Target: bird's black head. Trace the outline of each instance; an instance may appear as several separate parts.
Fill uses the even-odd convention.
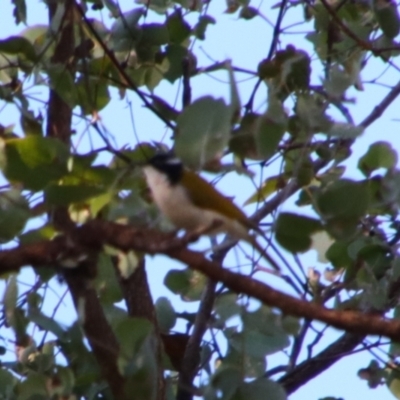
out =
[[[156,169],[166,174],[171,184],[175,184],[179,182],[182,176],[184,169],[183,165],[180,159],[176,158],[176,157],[169,153],[158,153],[149,159],[148,163]]]

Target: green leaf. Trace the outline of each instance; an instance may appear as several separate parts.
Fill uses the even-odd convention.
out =
[[[37,52],[39,55],[41,46],[44,44],[47,33],[49,28],[47,25],[43,24],[36,24],[38,25],[33,25],[28,27],[21,32],[20,35],[21,36],[25,38],[37,49]]]
[[[101,293],[100,294],[102,302],[102,306],[104,313],[105,316],[109,324],[114,328],[124,321],[129,317],[127,311],[121,308],[115,304],[111,302],[109,302],[102,298]]]
[[[358,182],[342,179],[328,185],[316,194],[316,209],[324,219],[326,224],[326,230],[333,238],[346,240],[351,238],[356,234],[359,223],[359,218],[363,216],[367,211],[370,204],[370,194],[368,182]]]
[[[121,276],[125,279],[129,278],[136,270],[140,265],[140,259],[135,251],[127,251],[129,252],[118,251],[117,258],[118,256],[118,261],[117,265],[118,269],[120,272]]]
[[[146,71],[145,76],[145,80],[144,82],[149,91],[152,91],[157,87],[164,77],[162,69],[156,64],[155,66],[150,66]]]
[[[332,264],[337,270],[342,268],[346,268],[354,263],[354,260],[350,256],[348,250],[348,243],[344,241],[337,240],[332,244],[326,252],[326,257]]]
[[[8,280],[5,292],[2,300],[4,307],[4,316],[6,321],[9,326],[14,327],[16,323],[15,316],[16,304],[18,296],[18,291],[17,280],[16,275],[12,275]]]
[[[360,369],[358,372],[358,375],[360,378],[368,381],[368,386],[371,388],[376,388],[381,384],[383,376],[384,376],[383,371],[383,369],[379,367],[379,363],[375,360],[372,360],[367,368]]]
[[[293,317],[289,315],[286,315],[282,317],[282,327],[284,331],[288,334],[293,336],[297,336],[299,333],[302,325],[301,324],[299,319],[295,317]]]
[[[142,346],[147,338],[153,330],[151,322],[143,318],[138,318],[128,317],[124,319],[116,326],[115,331],[117,337],[120,345],[122,354],[126,357],[130,358],[135,356]]]
[[[328,94],[335,98],[339,98],[344,95],[345,91],[352,85],[355,83],[354,77],[350,75],[348,71],[340,67],[339,65],[335,64],[330,68],[330,72],[328,76],[323,80],[323,85],[326,90]]]
[[[72,108],[74,108],[77,102],[77,92],[74,80],[72,75],[69,71],[64,64],[54,64],[54,63],[47,66],[46,71],[49,77],[49,84],[52,89]]]
[[[13,374],[12,374],[4,368],[0,368],[0,398],[7,399],[13,399],[13,396],[14,388],[18,381],[14,376]]]
[[[18,382],[16,389],[15,389],[18,394],[18,400],[45,400],[49,398],[47,389],[48,379],[44,374],[37,373],[31,371],[25,380]]]
[[[358,260],[364,260],[369,267],[368,269],[377,277],[380,279],[389,268],[392,260],[392,256],[390,254],[390,247],[383,245],[380,243],[375,243],[365,239],[365,243],[361,238],[362,243],[361,247],[358,251],[356,256],[353,255],[351,245],[349,248],[349,255]]]
[[[113,170],[106,166],[102,165],[96,166],[90,165],[85,165],[86,161],[81,157],[74,155],[74,157],[69,160],[68,165],[70,170],[70,174],[64,178],[65,183],[81,184],[85,183],[89,186],[91,185],[101,187],[107,187],[112,185],[118,179],[120,171]],[[90,162],[91,157],[89,156],[87,161]]]
[[[234,74],[234,72],[232,68],[232,64],[230,60],[229,60],[225,62],[225,66],[228,72],[229,77],[230,93],[230,106],[232,115],[231,119],[234,124],[239,118],[241,106],[240,98],[238,89]]]
[[[365,176],[369,176],[373,171],[380,168],[384,168],[388,169],[393,168],[396,166],[398,160],[397,153],[388,142],[379,141],[372,144],[369,148],[365,155],[360,158],[358,164],[358,168],[362,171]]]
[[[39,228],[30,230],[20,235],[19,238],[20,244],[24,245],[37,242],[40,241],[47,240],[51,240],[56,235],[56,231],[54,227],[51,225],[45,225]]]
[[[326,115],[326,105],[320,101],[320,99],[315,95],[302,93],[297,96],[296,109],[296,113],[301,123],[303,130],[305,130],[306,134],[314,133],[325,132],[329,131],[332,125],[332,122],[329,116]]]
[[[171,44],[167,45],[165,53],[167,59],[169,63],[169,67],[168,71],[164,75],[169,82],[173,83],[183,75],[183,60],[190,54],[187,48],[177,44]]]
[[[12,61],[14,61],[9,59],[14,57],[12,56],[5,56],[0,53],[0,81],[4,84],[9,84],[13,82],[17,78],[18,74],[18,68],[14,67]],[[6,101],[13,101],[12,88],[4,86],[0,86],[0,98]]]
[[[231,118],[231,108],[225,104],[224,99],[215,99],[210,96],[206,96],[197,100],[187,107],[178,117],[175,144],[174,148],[177,156],[181,158],[184,164],[195,169],[199,169],[208,162],[220,156],[222,152],[228,144],[230,134]]]
[[[60,185],[52,184],[45,189],[45,195],[46,201],[50,204],[58,206],[65,205],[69,205],[75,203],[83,203],[88,200],[101,195],[105,193],[107,189],[100,187],[92,186],[83,184],[73,185]]]
[[[341,179],[322,189],[316,199],[319,212],[323,215],[324,218],[329,219],[340,217],[343,218],[357,218],[363,216],[367,211],[369,203],[369,193],[367,184],[364,182],[358,182],[346,179]]]
[[[82,111],[85,115],[95,112],[99,111],[105,107],[110,101],[110,97],[107,82],[103,79],[101,79],[92,77],[82,76],[76,83],[77,104],[81,107]]]
[[[359,225],[359,217],[332,217],[334,218],[327,219],[325,225],[326,230],[334,239],[343,240],[348,240],[353,238],[357,233]]]
[[[205,33],[207,29],[208,25],[217,23],[216,22],[216,20],[212,17],[208,15],[201,15],[199,18],[198,22],[194,28],[194,33],[197,38],[201,40],[205,40]]]
[[[234,130],[230,138],[229,146],[229,150],[237,155],[242,158],[249,158],[257,160],[261,160],[262,158],[258,151],[256,144],[255,135],[255,131],[258,124],[261,116],[255,113],[249,113],[244,115],[240,122],[240,126]]]
[[[159,358],[156,358],[154,347],[155,338],[148,337],[136,357],[130,360],[124,360],[121,356],[118,360],[118,364],[119,370],[125,377],[124,387],[125,393],[135,393],[135,398],[144,400],[157,398],[157,389],[159,382],[159,375],[158,362],[160,362]]]
[[[277,51],[273,60],[269,60],[269,59],[261,61],[258,67],[259,76],[263,79],[270,78],[267,82],[271,94],[275,97],[282,101],[286,99],[290,93],[295,92],[308,91],[309,87],[310,74],[311,70],[310,65],[310,59],[307,53],[301,50],[297,50],[293,45],[289,45],[283,50]]]
[[[155,303],[155,307],[157,318],[158,324],[161,332],[168,333],[174,326],[176,322],[176,316],[175,311],[169,299],[165,297],[159,297]]]
[[[245,201],[244,206],[254,203],[264,203],[269,196],[285,186],[286,182],[286,177],[282,174],[282,175],[271,176],[265,180],[260,188],[252,195]]]
[[[373,2],[375,15],[380,27],[385,35],[390,38],[395,38],[399,34],[400,30],[400,19],[398,11],[396,2],[389,0],[388,1],[382,0],[376,0]]]
[[[325,170],[322,174],[318,174],[318,181],[322,183],[325,187],[325,185],[336,181],[340,179],[346,170],[346,167],[342,166],[332,166],[332,167]]]
[[[102,4],[103,2],[104,4],[110,12],[111,16],[114,18],[118,18],[120,15],[120,6],[113,0],[102,0]]]
[[[262,332],[255,330],[247,329],[242,332],[238,332],[234,333],[227,331],[225,333],[230,345],[238,351],[244,353],[253,358],[264,359],[268,355],[276,353],[289,345],[289,339],[284,335],[268,336]]]
[[[72,397],[73,391],[75,384],[75,377],[73,369],[67,367],[59,366],[58,364],[57,369],[57,374],[56,376],[59,381],[59,387],[57,388],[57,392],[61,394],[64,398]]]
[[[0,41],[0,53],[3,53],[17,55],[23,55],[27,59],[34,62],[36,61],[36,53],[34,48],[32,44],[28,40],[23,37],[19,36],[11,36],[6,39]]]
[[[219,317],[221,321],[225,323],[229,319],[234,316],[239,315],[243,310],[241,306],[237,303],[238,299],[237,294],[229,293],[227,294],[223,294],[219,296],[216,300],[215,305],[215,310]]]
[[[211,376],[210,384],[207,388],[204,394],[204,400],[213,400],[218,398],[223,399],[231,399],[234,394],[242,381],[242,375],[241,368],[229,365],[223,363],[216,371],[212,377]]]
[[[95,278],[93,282],[93,286],[95,287],[100,298],[101,298],[102,304],[113,304],[119,302],[123,299],[121,288],[114,270],[112,261],[110,256],[104,253],[100,253],[97,260],[97,273]]]
[[[285,126],[279,123],[274,122],[266,115],[260,117],[255,132],[257,151],[261,158],[267,160],[278,152],[277,147],[283,136],[285,132]]]
[[[34,308],[30,308],[28,312],[28,319],[32,322],[37,325],[42,329],[50,332],[54,334],[58,339],[62,340],[66,338],[66,333],[64,329],[52,318],[45,315],[39,310]]]
[[[257,357],[258,358],[250,357],[247,353],[239,352],[231,346],[230,346],[226,355],[223,362],[224,364],[240,368],[243,372],[245,378],[256,378],[263,375],[266,370],[266,359]]]
[[[164,280],[164,283],[173,293],[181,295],[182,299],[186,301],[198,301],[200,298],[204,288],[206,281],[205,276],[196,271],[189,269],[183,270],[170,270],[167,274]]]
[[[31,136],[21,139],[11,139],[6,141],[4,150],[5,156],[5,165],[2,170],[8,180],[24,183],[25,188],[35,190],[40,190],[53,180],[57,180],[67,173],[67,163],[69,151],[66,145],[56,139],[36,136]]]
[[[22,23],[26,23],[27,11],[26,4],[25,0],[11,0],[12,4],[14,4],[13,15],[15,19],[15,22],[17,25],[22,22]]]
[[[396,280],[400,277],[400,258],[398,257],[396,257],[393,261],[393,266],[392,270],[393,276],[393,280],[397,281]],[[400,312],[400,309],[399,310]]]
[[[387,384],[388,388],[393,395],[396,399],[400,399],[400,374],[397,369],[398,368],[392,368],[388,367],[387,370],[389,371],[389,375],[387,379]]]
[[[182,16],[182,12],[180,8],[177,8],[174,12],[167,17],[166,25],[168,29],[170,42],[179,45],[188,38],[191,32],[191,28],[189,24],[184,20]]]
[[[259,12],[257,8],[250,6],[244,6],[246,7],[242,7],[239,13],[239,18],[245,19],[246,20],[250,20],[259,15]]]
[[[321,222],[316,219],[291,213],[280,213],[276,225],[276,239],[282,246],[293,253],[302,252],[309,250],[312,244],[312,234],[322,229]]]
[[[142,35],[140,40],[149,44],[159,46],[163,45],[169,42],[169,31],[166,25],[154,23],[144,24],[141,26],[142,30]]]
[[[141,17],[146,14],[146,9],[142,7],[136,8],[122,14],[114,23],[111,28],[110,43],[111,48],[115,51],[131,51],[139,40],[141,36],[141,29],[138,23]]]
[[[21,126],[26,136],[32,135],[36,135],[43,136],[42,124],[43,120],[42,118],[34,116],[33,112],[32,112],[28,110],[26,111],[21,113],[20,122],[21,122]]]
[[[91,385],[100,379],[100,373],[98,365],[94,358],[93,353],[88,350],[83,336],[81,323],[75,321],[67,330],[68,341],[59,341],[58,344],[64,357],[68,360],[70,360],[70,366],[74,368],[75,373],[76,385],[79,386]]]
[[[243,325],[242,331],[238,333],[237,328],[229,328],[225,329],[224,333],[228,340],[230,345],[240,353],[244,353],[250,357],[258,359],[264,359],[266,355],[275,353],[289,346],[290,342],[288,336],[282,328],[282,323],[281,316],[272,312],[267,306],[261,306],[258,310],[251,312],[248,311],[241,314]]]
[[[11,189],[6,191],[0,192],[0,242],[7,242],[15,238],[24,228],[26,223],[30,217],[29,203],[27,201],[21,194],[20,190],[15,189]]]
[[[261,158],[266,160],[277,153],[277,148],[286,130],[287,123],[287,119],[282,103],[278,100],[270,96],[267,110],[265,114],[258,119],[255,131],[255,138],[257,149],[257,151]]]

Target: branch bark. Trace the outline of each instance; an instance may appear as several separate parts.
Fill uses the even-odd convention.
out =
[[[335,342],[322,351],[316,356],[309,360],[307,360],[298,365],[278,381],[285,389],[288,395],[291,394],[338,361],[347,354],[353,351],[364,339],[366,335],[349,333],[347,332]]]
[[[161,400],[165,398],[165,388],[164,371],[162,359],[162,343],[157,321],[156,314],[147,278],[144,259],[142,259],[134,272],[127,278],[122,277],[116,265],[114,264],[115,268],[127,307],[129,315],[133,317],[137,317],[147,319],[152,323],[154,330],[151,340],[152,347],[157,361],[157,383],[156,399]]]
[[[83,329],[99,365],[103,376],[108,381],[115,400],[129,400],[125,390],[125,379],[119,372],[117,361],[119,353],[119,344],[113,332],[106,319],[96,292],[87,286],[87,277],[83,274],[74,274],[69,271],[65,270],[63,274],[67,283],[78,315]],[[64,68],[64,74],[69,74],[74,78],[75,74],[74,57],[75,42],[74,38],[75,6],[74,0],[66,0],[63,4],[56,2],[49,2],[49,24],[54,19],[59,7],[64,6],[64,13],[57,33],[55,50],[51,60],[55,64],[61,64]],[[47,135],[69,145],[71,136],[72,109],[54,89],[50,89],[47,116]],[[75,224],[71,221],[67,207],[54,207],[49,213],[49,218],[56,228],[62,232],[68,232],[74,229]],[[86,254],[85,260],[86,268],[90,271],[96,271],[96,258],[91,255]],[[55,265],[60,265],[60,253],[53,261]],[[68,252],[69,245],[63,249]],[[54,87],[57,82],[50,82]]]
[[[202,253],[191,251],[186,248],[187,240],[178,239],[162,233],[148,230],[139,230],[107,221],[93,220],[85,225],[70,231],[68,235],[57,237],[54,241],[36,243],[0,252],[0,260],[1,272],[15,271],[23,265],[30,264],[35,266],[52,265],[57,261],[62,264],[62,256],[67,254],[70,261],[72,252],[77,260],[95,250],[100,250],[105,243],[125,251],[129,249],[153,254],[162,253],[185,264],[201,272],[216,282],[221,282],[233,291],[251,296],[270,306],[278,308],[285,314],[321,321],[334,327],[358,334],[381,335],[400,342],[400,321],[386,319],[373,313],[365,313],[354,311],[339,311],[326,308],[320,305],[295,298],[278,291],[265,284],[246,276],[223,269],[219,263],[206,259]]]

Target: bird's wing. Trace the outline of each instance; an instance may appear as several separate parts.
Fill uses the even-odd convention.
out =
[[[241,223],[250,229],[254,229],[254,226],[241,209],[236,206],[231,200],[220,193],[208,182],[193,172],[186,170],[182,178],[182,183],[187,191],[188,195],[195,205],[201,208],[212,210],[225,215]]]

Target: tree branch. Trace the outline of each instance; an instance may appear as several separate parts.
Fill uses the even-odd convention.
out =
[[[69,273],[64,274],[68,286],[83,329],[92,349],[103,376],[109,384],[115,400],[129,400],[131,397],[124,393],[125,378],[119,372],[117,365],[117,361],[119,354],[119,345],[117,340],[106,319],[95,289],[89,287],[83,278],[72,271],[68,271]]]
[[[114,263],[115,271],[118,277],[119,281],[127,307],[129,315],[133,317],[145,318],[151,322],[154,328],[154,331],[151,338],[151,345],[157,361],[157,381],[156,400],[163,400],[165,397],[165,388],[164,371],[162,359],[162,344],[154,306],[148,283],[144,258],[139,263],[134,272],[127,278],[122,277],[116,263]]]
[[[80,322],[102,372],[103,377],[107,380],[115,400],[129,400],[125,390],[125,379],[119,372],[117,361],[119,353],[119,344],[113,332],[106,319],[95,290],[87,286],[87,276],[81,273],[69,273],[72,271],[62,271],[69,288]],[[71,75],[75,81],[74,51],[75,47],[74,33],[75,5],[74,0],[65,0],[65,11],[60,24],[55,50],[51,62],[64,65],[64,73]],[[51,88],[49,96],[47,117],[47,136],[54,138],[70,146],[72,116],[72,109],[55,90]],[[67,207],[53,207],[49,213],[49,218],[59,231],[68,232],[74,229],[75,225],[70,217]],[[72,255],[69,251],[76,252],[77,248],[70,243],[65,242],[62,249],[50,251],[50,257],[53,261],[54,265],[59,266],[66,252]],[[96,264],[97,258],[93,251],[86,251],[83,270],[92,273],[96,270]],[[50,24],[56,14],[58,4],[49,2],[49,18]]]
[[[94,220],[84,225],[76,228],[66,236],[59,236],[54,241],[36,243],[0,252],[0,259],[1,273],[15,270],[23,265],[30,264],[34,266],[62,264],[66,256],[70,261],[72,253],[79,262],[89,251],[100,250],[105,243],[125,251],[130,250],[143,251],[151,254],[163,253],[203,273],[214,281],[221,282],[233,291],[251,296],[272,307],[277,307],[285,314],[321,321],[336,328],[359,334],[371,334],[384,336],[400,342],[400,321],[385,319],[373,313],[363,313],[355,311],[340,311],[329,309],[317,304],[298,299],[280,292],[265,284],[251,278],[222,268],[220,264],[206,259],[202,253],[186,249],[187,241],[158,232],[136,229],[111,222],[98,220]]]
[[[291,394],[328,368],[338,361],[347,354],[353,351],[364,339],[366,335],[349,333],[345,333],[344,335],[317,355],[311,359],[303,362],[294,368],[282,378],[277,381],[282,384],[289,396]]]
[[[399,96],[400,92],[400,80],[389,92],[381,102],[376,106],[374,108],[370,114],[360,123],[360,126],[366,128],[378,119],[394,100]]]
[[[181,372],[179,378],[177,400],[190,400],[193,395],[192,384],[197,371],[200,360],[200,349],[203,336],[208,327],[208,323],[211,315],[214,303],[215,297],[216,282],[212,280],[208,280],[207,284],[203,292],[200,304],[193,327],[193,331],[187,344],[182,364]]]
[[[116,69],[123,80],[122,83],[134,91],[139,97],[147,108],[149,109],[169,127],[169,128],[174,129],[174,125],[166,118],[149,102],[144,94],[139,90],[137,86],[121,66],[116,58],[114,54],[107,46],[101,38],[96,30],[86,16],[84,12],[78,4],[74,4],[83,21],[102,49],[109,60]]]

